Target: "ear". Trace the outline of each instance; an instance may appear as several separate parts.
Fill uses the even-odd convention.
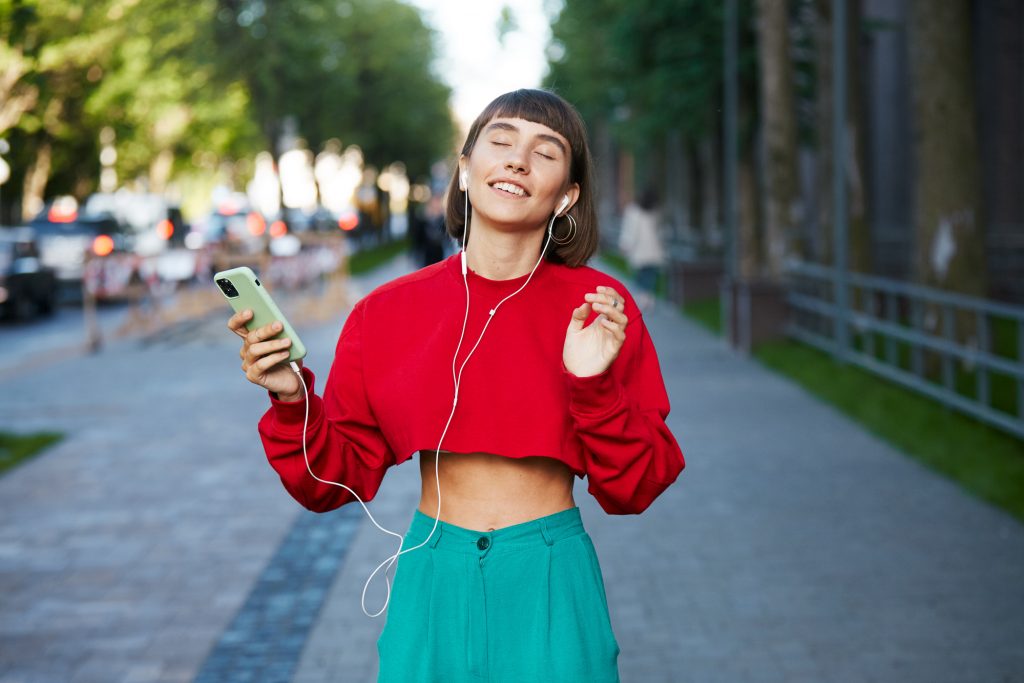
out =
[[[464,155],[459,158],[459,190],[466,191],[468,184],[468,164]]]
[[[558,216],[564,216],[575,205],[579,198],[580,194],[580,188],[578,183],[571,183],[564,194],[568,197],[569,201],[565,209],[562,210],[557,213]],[[561,204],[561,200],[559,200],[559,204]]]

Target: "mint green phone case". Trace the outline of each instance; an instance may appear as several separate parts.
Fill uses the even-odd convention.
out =
[[[297,334],[252,270],[247,267],[240,267],[216,273],[214,277],[215,284],[236,312],[251,309],[254,315],[247,325],[248,329],[253,330],[279,320],[284,328],[274,339],[287,337],[292,340],[288,361],[294,361],[306,357],[306,348]]]

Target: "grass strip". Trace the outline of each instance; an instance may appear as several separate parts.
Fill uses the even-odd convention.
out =
[[[364,249],[359,250],[351,255],[348,260],[349,274],[354,275],[361,275],[390,261],[410,248],[410,243],[408,239],[401,239],[388,242]]]
[[[36,455],[63,438],[61,434],[48,432],[20,435],[7,432],[0,432],[0,475]]]

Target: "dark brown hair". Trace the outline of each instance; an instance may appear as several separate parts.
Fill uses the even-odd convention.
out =
[[[520,89],[500,96],[491,102],[473,122],[461,152],[463,156],[470,157],[481,131],[493,118],[518,118],[544,125],[565,137],[571,148],[569,180],[579,185],[579,198],[569,212],[577,222],[577,233],[567,245],[558,245],[552,239],[545,253],[545,259],[573,267],[585,264],[598,248],[598,225],[593,192],[593,168],[584,121],[573,106],[552,92],[536,89]],[[461,240],[465,224],[465,196],[459,188],[458,169],[457,165],[447,191],[446,224],[449,235]],[[564,239],[570,230],[568,218],[556,219],[554,230],[555,238]]]

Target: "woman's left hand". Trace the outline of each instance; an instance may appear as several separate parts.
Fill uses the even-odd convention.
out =
[[[617,357],[625,339],[625,328],[628,320],[624,312],[625,299],[610,287],[598,286],[595,293],[585,293],[585,303],[573,310],[571,322],[568,327],[563,350],[563,362],[567,370],[578,377],[587,377],[603,373]],[[592,309],[600,314],[588,327],[583,326]]]

